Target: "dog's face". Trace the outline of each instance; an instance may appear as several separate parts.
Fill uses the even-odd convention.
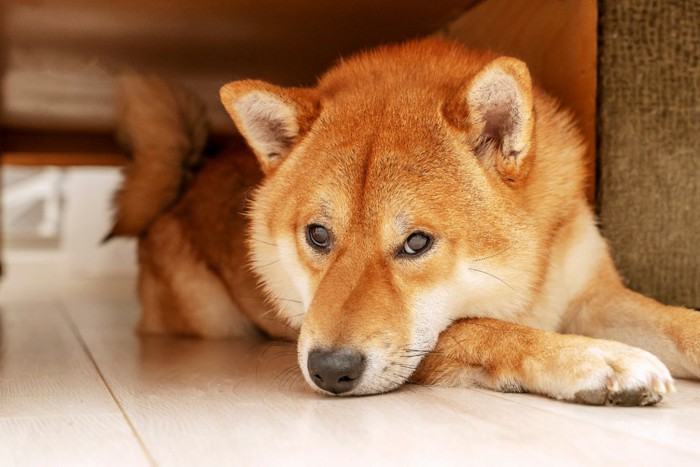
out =
[[[249,238],[253,267],[282,317],[301,331],[298,346],[300,368],[311,386],[326,393],[355,395],[385,392],[406,382],[424,355],[433,348],[441,331],[458,317],[500,314],[503,318],[517,314],[529,300],[540,275],[537,233],[518,195],[532,162],[533,111],[531,86],[526,67],[515,59],[474,56],[445,43],[420,43],[386,49],[346,62],[327,74],[315,89],[286,89],[255,81],[233,82],[222,89],[222,101],[261,162],[266,177],[252,202]],[[446,65],[463,60],[440,75],[440,53],[449,55]]]

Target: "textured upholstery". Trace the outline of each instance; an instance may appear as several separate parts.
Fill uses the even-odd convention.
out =
[[[598,203],[604,234],[609,240],[617,263],[632,288],[667,303],[700,308],[700,2],[676,0],[602,0],[600,5],[599,96],[599,182]]]

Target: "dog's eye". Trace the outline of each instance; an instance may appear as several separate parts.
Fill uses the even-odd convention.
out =
[[[316,224],[312,224],[307,227],[307,241],[313,248],[318,249],[324,250],[330,248],[331,239],[329,231],[324,227],[320,225]]]
[[[405,255],[417,255],[423,253],[428,250],[431,245],[432,241],[431,237],[423,232],[415,232],[408,236],[403,245],[403,248],[400,254]]]

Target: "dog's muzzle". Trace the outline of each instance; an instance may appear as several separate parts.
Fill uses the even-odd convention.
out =
[[[353,389],[359,381],[365,369],[365,356],[361,353],[352,349],[316,349],[311,351],[308,356],[307,366],[310,378],[320,389],[335,394],[340,394],[345,393]]]

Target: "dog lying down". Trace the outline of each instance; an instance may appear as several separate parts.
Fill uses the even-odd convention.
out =
[[[391,391],[408,381],[439,385],[477,386],[498,391],[536,393],[562,400],[589,404],[652,405],[674,390],[672,377],[700,377],[700,315],[688,309],[665,306],[624,288],[585,197],[584,145],[569,113],[560,109],[555,100],[533,85],[526,65],[519,60],[466,49],[458,44],[431,39],[384,47],[346,59],[323,75],[314,88],[285,88],[254,80],[235,81],[221,88],[221,101],[251,149],[233,147],[210,157],[201,156],[207,137],[204,107],[187,92],[154,76],[124,76],[119,105],[120,132],[132,155],[116,204],[115,224],[110,236],[138,236],[140,332],[183,334],[211,338],[263,332],[273,338],[297,338],[299,367],[309,385],[323,394],[362,395]]]

